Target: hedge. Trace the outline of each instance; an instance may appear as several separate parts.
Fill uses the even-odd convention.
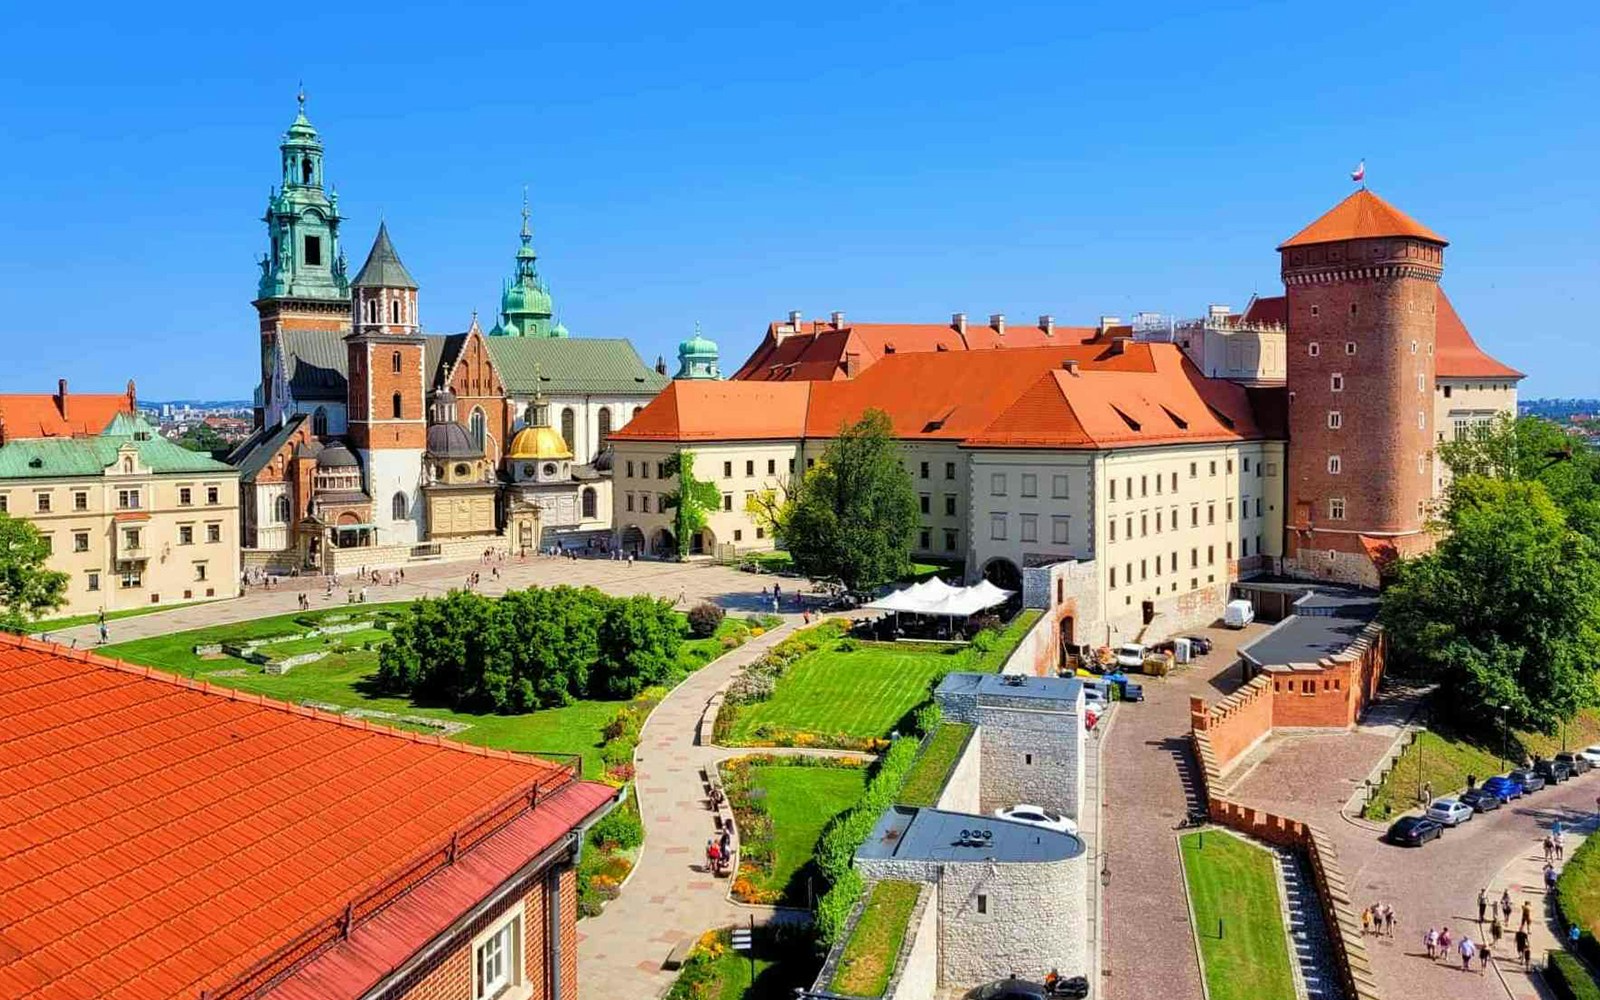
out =
[[[1564,951],[1553,951],[1549,953],[1546,969],[1546,981],[1559,1000],[1600,1000],[1600,988],[1583,963],[1575,956]]]

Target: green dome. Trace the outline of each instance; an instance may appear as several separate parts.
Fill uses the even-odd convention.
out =
[[[549,314],[552,309],[551,297],[542,289],[537,286],[526,286],[522,284],[512,284],[502,297],[502,312],[509,314],[521,314],[526,313]]]
[[[698,334],[680,343],[678,351],[680,356],[713,355],[718,354],[718,345],[714,342]]]
[[[497,328],[499,335],[515,337],[520,335],[520,330],[514,321],[508,319],[501,324]]]

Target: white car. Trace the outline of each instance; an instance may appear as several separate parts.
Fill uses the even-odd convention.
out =
[[[1455,799],[1444,798],[1435,800],[1426,811],[1426,817],[1447,826],[1453,827],[1472,818],[1474,811],[1472,807]]]
[[[1594,745],[1577,751],[1578,755],[1587,759],[1598,767],[1600,767],[1600,745]]]
[[[1127,643],[1116,648],[1115,655],[1115,662],[1117,666],[1129,669],[1141,669],[1147,654],[1147,649],[1144,645],[1136,643]]]
[[[1078,833],[1078,827],[1072,820],[1037,805],[1020,804],[1009,808],[1000,808],[993,811],[996,817],[1075,835]]]

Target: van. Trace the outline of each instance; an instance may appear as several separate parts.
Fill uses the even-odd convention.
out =
[[[1254,620],[1254,611],[1252,603],[1247,600],[1232,600],[1225,605],[1224,623],[1228,628],[1242,629]]]

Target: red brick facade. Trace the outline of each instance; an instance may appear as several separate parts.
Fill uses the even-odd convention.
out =
[[[261,343],[261,385],[263,394],[262,407],[257,410],[255,423],[259,426],[264,418],[265,406],[272,401],[267,396],[271,391],[272,381],[269,365],[279,332],[295,330],[335,330],[348,333],[351,323],[351,315],[348,303],[333,301],[329,302],[268,299],[255,301],[258,312]]]
[[[514,406],[507,401],[504,386],[494,366],[482,333],[474,323],[450,371],[447,386],[456,397],[458,422],[471,429],[474,411],[482,411],[485,422],[485,458],[497,465],[510,438],[515,419]]]
[[[1396,236],[1283,247],[1282,272],[1287,294],[1287,380],[1289,412],[1287,556],[1301,574],[1376,585],[1373,548],[1392,545],[1410,553],[1425,545],[1426,504],[1432,495],[1433,407],[1437,284],[1442,268],[1442,243]]]
[[[380,335],[351,340],[348,344],[348,377],[350,387],[348,401],[349,440],[357,450],[400,449],[421,449],[425,446],[426,420],[423,385],[424,344],[420,336],[403,337]],[[395,399],[400,403],[395,417]]]

